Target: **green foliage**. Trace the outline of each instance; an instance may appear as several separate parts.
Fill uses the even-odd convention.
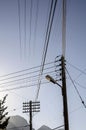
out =
[[[0,100],[0,128],[3,129],[7,127],[10,117],[6,118],[6,115],[8,115],[8,112],[5,112],[7,108],[6,106],[5,108],[5,104],[4,106],[6,99],[7,95],[6,94],[2,100]]]

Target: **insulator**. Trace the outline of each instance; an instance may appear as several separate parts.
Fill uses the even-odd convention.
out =
[[[60,68],[59,71],[62,71],[62,68]]]
[[[32,106],[32,109],[40,109],[40,105],[38,106]]]
[[[29,113],[29,111],[23,111],[23,113]]]
[[[60,63],[59,66],[62,66],[62,63]]]
[[[59,61],[57,60],[60,56],[61,55],[57,56],[56,55],[55,62]]]
[[[60,71],[59,75],[61,78],[62,73]]]
[[[22,106],[25,107],[29,108],[31,106],[25,105]]]
[[[31,105],[35,107],[37,106],[40,106],[40,103],[35,103]]]
[[[54,71],[59,73],[60,70],[58,69],[59,70],[55,69],[56,70]]]
[[[59,59],[60,63],[62,60],[63,59]]]
[[[23,108],[23,110],[28,110],[28,108]]]
[[[61,81],[61,77],[60,79],[55,80],[57,81]]]
[[[29,104],[29,102],[25,102],[22,104],[27,105]]]
[[[32,104],[36,104],[39,103],[40,105],[40,101],[35,101],[37,102],[32,102]]]

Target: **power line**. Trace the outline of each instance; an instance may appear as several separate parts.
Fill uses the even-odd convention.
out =
[[[82,70],[80,69],[68,62],[71,66],[80,72],[80,74],[73,80],[74,82],[75,83],[80,87],[84,89],[86,89],[86,87],[82,85],[75,81],[83,74],[85,74],[85,71],[86,69]]]
[[[9,87],[11,86],[12,89],[12,86],[16,86],[15,85],[18,87],[21,85],[25,86],[26,85],[31,85],[33,82],[34,84],[37,83],[37,79],[33,79],[31,83],[31,81],[27,81],[23,83],[15,83],[7,85],[1,86],[0,87],[1,91],[3,87],[4,89],[5,87],[5,89]],[[42,83],[45,82],[45,76],[42,80]],[[55,77],[55,75],[52,76]],[[47,73],[46,72],[46,74],[47,74]],[[49,73],[48,72],[48,74],[49,74]],[[59,81],[59,80],[58,79],[58,81]],[[9,88],[9,89],[10,89],[10,88]]]
[[[31,76],[23,78],[18,79],[5,82],[1,83],[0,82],[0,86],[6,84],[16,82],[21,81],[26,79],[35,78],[33,77],[38,77],[40,75],[35,75]],[[48,73],[51,73],[55,71],[49,71],[51,72],[44,73],[44,75]]]
[[[1,90],[0,91],[1,92],[3,92],[15,90],[26,88],[30,88],[36,86],[37,84],[36,82],[35,84],[27,85],[16,87],[7,89]],[[43,84],[50,83],[48,82],[42,82],[44,83],[40,83]]]
[[[0,83],[2,81],[11,79],[16,78],[23,76],[24,76],[35,73],[39,72],[41,70],[37,70],[30,72],[18,75],[10,77],[4,78],[5,79],[0,79]],[[50,66],[52,67],[45,68],[44,70],[48,70],[54,68],[54,66]]]
[[[70,112],[69,111],[69,115],[77,111],[83,107],[81,106],[79,106],[79,107],[75,109]]]
[[[1,78],[12,75],[19,73],[20,73],[30,70],[38,68],[42,66],[42,65],[39,65],[37,66],[25,69],[18,71],[10,73],[3,75],[0,76],[0,78]],[[50,62],[49,62],[43,65],[45,65],[45,66],[51,64],[55,62],[52,61]]]
[[[16,83],[18,87],[18,84],[22,84],[20,83],[24,84],[25,86],[25,83],[28,83],[33,82],[31,80],[32,78],[34,83],[35,80],[36,82],[39,75],[35,74],[39,72],[39,70],[35,70],[37,71],[33,71],[25,74],[17,75],[13,77],[8,77],[4,79],[0,80],[3,81],[7,80],[9,81],[3,82],[0,83],[0,88],[3,87],[8,87],[8,85],[10,86],[14,86]],[[54,67],[55,66],[51,66],[52,64],[54,62],[46,64],[46,66],[48,68],[43,69],[48,71],[47,72],[45,71],[46,72],[42,74],[44,75],[48,73],[54,74],[55,72]],[[22,76],[26,76],[26,74],[30,74],[30,76],[21,78],[18,78],[18,77]],[[12,80],[8,80],[13,78],[17,78],[19,79]],[[47,66],[47,64],[49,66],[51,67],[48,67]],[[36,75],[31,75],[34,74]],[[32,68],[31,67],[31,69],[32,69]],[[51,69],[52,69],[52,70],[51,71]],[[54,75],[54,76],[55,76],[56,75]],[[43,80],[43,79],[42,78],[42,80]],[[22,82],[23,80],[23,83]]]
[[[50,11],[49,16],[48,24],[46,34],[45,40],[43,53],[42,58],[42,63],[41,61],[42,68],[41,66],[38,80],[37,92],[36,96],[36,100],[37,100],[39,93],[41,81],[41,77],[43,72],[45,61],[48,47],[49,43],[50,35],[53,22],[55,12],[57,1],[58,0],[55,0],[55,2],[52,0],[51,3]]]
[[[84,107],[86,108],[86,105],[83,100],[75,84],[74,83],[74,82],[71,77],[67,69],[66,70],[72,83],[80,99]]]
[[[61,4],[62,6],[62,1],[58,1],[58,4],[56,12],[58,12],[57,16],[56,17],[56,22],[54,23],[53,30],[55,31],[56,29],[56,33],[53,32],[52,35],[53,39],[56,35],[57,39],[56,38],[57,42],[58,44],[59,42],[59,36],[60,34],[61,36],[59,27],[61,27],[60,23],[61,25],[61,19],[62,9]],[[57,36],[58,36],[58,37],[57,38]]]
[[[68,64],[80,72],[86,75],[86,72],[85,72],[79,68],[72,64],[67,61]],[[86,70],[86,69],[85,68],[85,70]]]
[[[36,18],[35,23],[34,36],[34,50],[36,46],[36,41],[37,29],[38,23],[37,25],[38,20],[38,16],[39,8],[39,0],[37,0],[37,4],[36,11]]]
[[[29,34],[29,56],[31,52],[31,41],[32,29],[32,12],[33,0],[30,0],[30,27],[29,31],[30,29]]]
[[[81,72],[76,78],[74,81],[80,77],[83,73]],[[86,71],[86,69],[82,70],[85,71]]]
[[[26,4],[27,6],[26,0],[24,0],[24,55],[26,51]]]
[[[86,87],[82,85],[75,81],[74,81],[78,86],[86,90]]]
[[[18,12],[19,24],[19,36],[20,48],[20,60],[21,58],[22,51],[21,38],[21,25],[20,12],[20,0],[17,0],[18,4]]]

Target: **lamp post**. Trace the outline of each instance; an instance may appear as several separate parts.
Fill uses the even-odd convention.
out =
[[[65,59],[62,58],[62,87],[61,85],[57,83],[57,81],[53,79],[50,75],[46,75],[46,79],[51,82],[57,85],[61,88],[62,92],[63,100],[63,107],[64,113],[63,111],[64,117],[64,124],[65,130],[69,130],[69,126],[68,115],[67,100],[66,87],[65,73],[64,66],[64,61],[63,60]]]
[[[47,80],[55,84],[56,84],[61,88],[63,87],[55,81],[57,80],[55,80],[49,75],[47,75],[45,76]]]

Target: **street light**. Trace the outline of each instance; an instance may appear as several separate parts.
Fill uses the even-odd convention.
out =
[[[50,75],[47,75],[45,76],[47,80],[55,84],[56,84],[61,88],[63,87],[61,85],[57,83],[57,81],[53,79]]]
[[[56,82],[57,81],[53,79],[50,75],[47,75],[45,76],[47,80],[53,83],[58,85],[61,89],[62,91],[63,101],[63,105],[64,113],[63,111],[64,115],[64,122],[65,130],[69,130],[69,125],[68,118],[68,114],[67,101],[66,88],[66,83],[64,78],[63,76],[62,86]],[[62,69],[63,71],[63,68]],[[64,86],[64,87],[63,88],[63,86]]]

